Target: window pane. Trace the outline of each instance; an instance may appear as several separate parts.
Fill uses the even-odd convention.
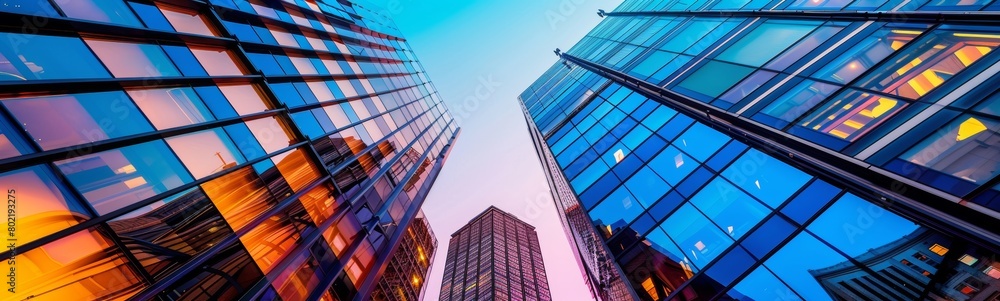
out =
[[[217,34],[211,27],[207,21],[207,19],[200,15],[197,11],[164,4],[158,2],[157,6],[176,31],[181,32],[211,36],[216,36]]]
[[[248,251],[262,272],[266,274],[298,246],[301,240],[305,225],[301,222],[309,220],[305,210],[301,205],[296,203],[281,212],[276,214],[251,230],[246,234],[240,237],[240,241],[247,247]]]
[[[254,85],[220,85],[219,88],[239,115],[246,115],[261,112],[268,110],[263,97]]]
[[[9,33],[0,32],[0,39],[6,43],[0,43],[0,81],[38,80],[45,79],[105,78],[110,77],[105,68],[79,38]]]
[[[145,143],[66,160],[56,162],[57,167],[94,207],[98,213],[105,214],[177,187],[193,180],[162,141],[153,141]]]
[[[853,141],[862,136],[876,126],[887,119],[906,106],[906,102],[890,98],[873,95],[854,90],[849,90],[837,97],[831,99],[805,119],[800,125],[807,128],[831,135],[844,140]]]
[[[847,259],[824,244],[806,232],[802,232],[789,242],[781,249],[765,262],[764,266],[772,270],[774,274],[806,300],[833,300],[829,294],[820,284],[813,273],[818,270],[842,263]]]
[[[604,228],[605,226],[615,233],[624,228],[645,210],[624,186],[620,186],[618,189],[606,198],[590,211],[590,215],[595,225]]]
[[[195,178],[199,179],[242,163],[246,161],[230,139],[220,127],[214,129],[167,138],[166,141]]]
[[[704,188],[689,201],[732,237],[736,239],[744,235],[769,213],[768,209],[721,177],[717,177]]]
[[[290,132],[274,117],[269,117],[248,121],[245,123],[257,140],[267,153],[273,152],[289,146],[295,141]]]
[[[35,166],[27,168],[4,173],[0,173],[0,185],[9,190],[8,196],[13,195],[16,202],[18,228],[16,230],[17,239],[23,244],[53,233],[79,223],[90,218],[83,206],[63,189],[48,169],[41,166]]]
[[[191,51],[210,76],[227,76],[244,75],[244,71],[239,65],[238,61],[232,53],[225,49],[221,49],[201,47],[190,47]]]
[[[918,230],[919,226],[873,203],[864,200],[852,194],[845,194],[811,223],[807,229],[812,232],[818,237],[828,242],[849,256],[858,257],[870,251],[890,244]]]
[[[3,100],[2,104],[7,107],[18,121],[27,131],[34,141],[47,150],[93,142],[151,131],[153,129],[128,97],[121,91],[106,92],[10,99]]]
[[[748,67],[722,62],[711,60],[681,82],[679,86],[696,92],[711,98],[717,97],[755,70]],[[699,96],[695,95],[696,99]]]
[[[8,158],[33,152],[33,150],[28,145],[7,121],[5,118],[0,118],[0,159]]]
[[[921,177],[921,181],[952,192],[960,194],[966,189],[956,191],[950,187],[948,179],[979,185],[991,179],[1000,173],[1000,138],[997,134],[1000,129],[1000,122],[980,117],[965,115],[952,122],[939,131],[927,138],[900,156],[902,160],[932,169],[927,174]]]
[[[692,254],[691,262],[698,267],[703,267],[714,259],[733,243],[731,239],[690,204],[685,204],[662,223],[663,230],[675,241],[685,254]]]
[[[295,149],[272,157],[272,160],[291,188],[296,192],[310,184],[320,177],[319,170],[306,155],[304,151],[300,149]]]
[[[666,42],[661,49],[677,53],[682,52],[703,37],[710,31],[723,22],[720,21],[712,20],[693,20],[684,29]]]
[[[109,226],[129,247],[132,253],[155,279],[161,280],[178,267],[189,261],[190,257],[183,255],[196,255],[219,243],[233,233],[204,193],[199,188],[193,188],[129,213],[109,222]],[[142,241],[157,247],[153,248],[131,244],[132,240]],[[164,248],[173,252],[163,252],[155,248]]]
[[[131,89],[126,91],[150,120],[153,125],[160,130],[214,120],[212,114],[192,88],[175,88],[140,90]]]
[[[234,231],[238,231],[251,221],[261,214],[273,207],[276,203],[264,183],[254,171],[252,167],[246,167],[227,174],[201,185],[205,192],[225,218]]]
[[[11,300],[37,299],[42,300],[123,300],[143,289],[142,280],[131,269],[127,260],[117,247],[95,228],[75,233],[17,256],[17,289]]]
[[[721,173],[730,181],[771,207],[776,208],[783,203],[802,186],[811,179],[809,175],[794,167],[790,166],[779,160],[755,149],[750,149]]]
[[[10,12],[29,15],[34,15],[52,17],[58,17],[59,15],[48,1],[24,0],[5,0],[1,6],[0,4],[0,11]]]
[[[727,47],[716,59],[754,66],[760,66],[770,60],[813,30],[817,26],[802,22],[776,21],[768,21],[756,28],[738,41]]]
[[[841,87],[838,86],[807,80],[801,83],[782,95],[762,110],[761,113],[774,117],[786,122],[792,122],[807,112],[813,107],[821,102]],[[777,125],[772,124],[772,126],[781,127],[784,125]]]
[[[917,99],[939,86],[956,74],[969,66],[1000,45],[1000,36],[985,34],[975,31],[935,30],[924,37],[904,53],[896,56],[891,63],[861,81],[860,86],[912,99]],[[994,32],[992,28],[984,31],[990,33]]]
[[[72,1],[55,1],[68,17],[103,22],[112,23],[137,27],[142,27],[142,25],[129,8],[120,0],[76,0]]]
[[[843,47],[848,47],[845,52],[812,76],[816,78],[834,81],[845,84],[860,76],[861,74],[911,41],[918,35],[922,33],[922,29],[901,29],[889,27],[885,27],[880,29],[856,44],[848,43]]]
[[[116,78],[131,77],[152,77],[181,76],[180,73],[158,45],[133,43],[107,40],[93,39],[84,39]]]
[[[726,135],[715,130],[701,123],[695,123],[682,134],[682,135],[673,142],[673,145],[679,148],[703,163],[731,139]]]

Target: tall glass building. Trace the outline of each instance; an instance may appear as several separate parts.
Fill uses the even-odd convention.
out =
[[[1000,227],[1000,54],[1000,1],[881,0],[717,0],[671,1],[629,0],[611,12],[598,12],[605,19],[570,51],[555,51],[561,58],[519,97],[569,237],[594,296],[601,300],[1000,300]]]
[[[264,1],[260,0],[0,0],[0,187],[8,191],[7,231],[2,234],[5,282],[2,300],[362,300],[371,294],[413,222],[459,130],[406,42],[385,16],[353,1],[307,0]]]

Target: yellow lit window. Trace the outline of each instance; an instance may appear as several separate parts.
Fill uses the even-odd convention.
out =
[[[949,250],[949,249],[945,247],[938,244],[934,244],[928,249],[932,252],[938,255],[942,256],[946,254]]]

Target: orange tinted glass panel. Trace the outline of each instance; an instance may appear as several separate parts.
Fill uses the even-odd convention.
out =
[[[259,268],[266,274],[299,244],[301,236],[299,229],[302,225],[298,220],[307,219],[305,210],[301,205],[293,204],[289,208],[267,219],[262,223],[254,228],[245,235],[241,236],[240,240],[247,249]]]
[[[296,149],[271,157],[280,172],[292,189],[297,192],[319,178],[319,169],[305,155],[302,149]]]
[[[22,244],[77,224],[89,218],[81,206],[56,186],[54,178],[51,173],[41,166],[27,168],[0,174],[0,185],[13,192],[8,191],[8,195],[13,195],[16,203],[17,225],[14,238],[18,239]]]
[[[182,88],[150,89],[143,90],[135,89],[127,90],[128,94],[145,114],[153,125],[158,129],[163,129],[205,122],[214,119],[209,110],[195,92],[190,88],[184,87]]]
[[[196,179],[198,179],[235,166],[246,161],[229,138],[221,128],[213,129],[164,139]]]
[[[273,117],[250,120],[245,123],[263,148],[268,153],[276,151],[289,146],[294,143],[294,139],[281,123]]]
[[[29,298],[33,300],[123,300],[144,288],[137,276],[129,267],[122,253],[100,233],[94,230],[84,230],[16,256],[17,282],[16,293],[12,294],[5,289],[0,295],[2,300],[21,300]]]
[[[235,231],[239,231],[248,223],[266,211],[272,208],[276,203],[264,184],[250,166],[227,174],[201,185],[204,191],[209,197],[229,224]]]
[[[314,188],[308,192],[299,199],[316,225],[320,225],[332,217],[337,210],[340,204],[335,197],[336,196],[334,188],[330,184],[325,184]]]

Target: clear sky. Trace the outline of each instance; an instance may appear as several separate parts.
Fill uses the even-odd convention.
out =
[[[423,208],[440,243],[425,295],[427,300],[437,300],[450,236],[455,231],[491,204],[517,216],[536,227],[554,300],[589,300],[590,296],[554,209],[545,179],[531,143],[517,100],[518,95],[556,61],[555,48],[568,49],[602,20],[596,13],[598,9],[612,10],[621,0],[368,0],[385,9],[405,36],[439,92],[462,127],[463,131]]]

